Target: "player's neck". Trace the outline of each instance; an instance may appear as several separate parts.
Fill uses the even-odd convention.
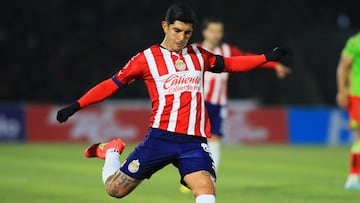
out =
[[[202,42],[202,46],[208,50],[212,50],[216,48],[217,46],[217,44],[212,43],[209,41],[205,40]]]
[[[174,50],[171,48],[172,47],[168,45],[165,40],[163,42],[159,44],[159,46],[171,52],[181,52],[181,50]]]

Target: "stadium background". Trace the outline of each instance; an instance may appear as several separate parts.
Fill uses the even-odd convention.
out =
[[[60,126],[54,120],[54,112],[61,106],[72,102],[94,85],[115,73],[127,62],[129,58],[153,43],[159,43],[163,35],[160,25],[170,1],[78,1],[57,0],[53,1],[3,1],[0,7],[1,13],[0,42],[2,51],[0,75],[0,101],[2,105],[0,109],[0,140],[8,140],[49,141],[48,134],[61,131],[65,141],[70,136],[83,141],[93,136],[89,131],[83,135],[75,135],[71,130],[84,123],[84,116],[74,117],[76,121]],[[293,143],[350,143],[352,138],[347,129],[346,114],[335,107],[336,81],[336,69],[341,49],[349,36],[357,32],[360,25],[360,17],[356,10],[355,1],[330,2],[304,1],[264,1],[260,0],[248,1],[184,1],[195,9],[199,22],[206,16],[217,16],[225,21],[225,41],[233,44],[246,51],[261,53],[279,45],[287,46],[293,48],[294,56],[287,58],[282,62],[292,68],[293,74],[284,80],[278,80],[272,70],[256,70],[246,73],[232,74],[229,83],[229,95],[236,105],[230,105],[229,142],[237,140],[253,143],[264,142],[264,137],[281,136],[270,142]],[[148,96],[143,82],[139,81],[111,97],[114,102],[131,99],[140,100],[138,108],[143,108],[141,116],[146,121],[149,102],[144,102]],[[109,115],[113,117],[121,114],[121,108],[128,108],[123,105],[114,105],[116,110],[110,115],[103,105],[96,105],[95,114],[99,118],[103,115]],[[143,130],[133,133],[137,141],[143,137],[147,124],[134,119],[133,125]],[[201,40],[199,23],[191,41],[196,42]],[[317,118],[319,124],[309,123],[308,117]],[[270,113],[263,114],[262,109],[253,106],[269,109]],[[130,112],[126,118],[133,117],[137,112]],[[99,134],[108,134],[103,127]],[[118,117],[115,123],[125,122]],[[235,128],[242,125],[241,132]],[[108,121],[101,120],[103,126]],[[270,119],[275,116],[278,120]],[[43,136],[34,140],[34,137]]]
[[[0,101],[51,102],[70,102],[80,95],[92,85],[110,76],[127,62],[129,58],[153,43],[159,43],[163,35],[160,24],[171,1],[156,1],[138,0],[134,1],[100,0],[87,1],[83,0],[25,1],[18,0],[14,1],[2,1],[0,8],[1,23],[0,32],[0,41],[2,53],[0,64]],[[360,24],[360,15],[357,11],[356,1],[316,1],[302,0],[288,1],[282,0],[266,1],[262,0],[242,1],[233,0],[219,1],[213,0],[201,1],[190,1],[186,2],[194,8],[199,21],[210,15],[217,16],[224,20],[226,26],[225,41],[233,44],[246,51],[260,52],[267,51],[279,44],[291,47],[294,51],[294,56],[282,62],[292,67],[294,74],[284,81],[276,80],[272,71],[254,71],[250,73],[232,75],[230,85],[230,98],[255,98],[265,104],[334,105],[335,89],[335,71],[340,51],[348,37],[358,31]],[[146,98],[147,94],[141,82],[139,82],[113,98]],[[199,25],[190,41],[196,42],[201,40]]]
[[[101,160],[85,159],[82,154],[88,143],[120,136],[126,140],[128,144],[122,157],[126,156],[143,137],[147,127],[150,107],[144,85],[139,81],[113,96],[111,100],[79,112],[66,123],[59,126],[55,119],[56,112],[63,106],[72,102],[95,84],[110,76],[126,63],[130,57],[152,44],[160,42],[163,36],[160,25],[170,1],[124,0],[58,0],[44,1],[6,0],[0,2],[0,185],[0,201],[16,203],[79,202],[119,202],[108,197],[101,182],[100,173],[103,164]],[[343,186],[348,168],[349,145],[353,138],[347,127],[348,115],[342,110],[337,108],[335,103],[336,85],[336,68],[341,50],[349,36],[360,30],[360,14],[355,0],[333,1],[287,0],[253,0],[249,1],[229,0],[186,0],[193,7],[199,20],[210,15],[222,18],[225,23],[225,41],[237,46],[245,51],[260,52],[267,51],[279,44],[291,47],[295,54],[281,62],[292,68],[293,74],[285,80],[278,80],[272,70],[256,70],[246,73],[231,75],[229,87],[231,102],[225,142],[230,144],[223,147],[217,185],[217,202],[292,203],[354,203],[359,201],[360,195],[357,191],[344,191]],[[173,203],[193,202],[192,195],[183,195],[178,192],[178,176],[175,168],[167,167],[155,175],[150,181],[146,181],[131,195],[120,201],[126,203],[142,202]],[[199,27],[194,34],[192,42],[201,40]]]

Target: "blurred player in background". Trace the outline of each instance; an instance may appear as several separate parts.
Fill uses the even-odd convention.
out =
[[[337,102],[339,106],[348,110],[350,118],[350,128],[356,132],[356,137],[351,149],[350,162],[350,170],[349,175],[345,184],[345,189],[353,189],[360,190],[359,176],[360,168],[360,100],[360,33],[357,34],[349,38],[342,52],[337,71],[337,84],[338,88],[337,97]]]
[[[204,91],[205,101],[211,125],[211,131],[212,137],[208,140],[211,153],[213,157],[216,169],[218,169],[220,156],[220,149],[221,139],[223,135],[223,124],[227,114],[227,106],[228,94],[227,90],[228,82],[228,73],[217,73],[205,72],[204,87]],[[202,31],[203,41],[199,44],[201,47],[214,54],[220,55],[227,57],[250,55],[254,55],[254,53],[245,52],[240,50],[234,46],[222,42],[224,31],[224,24],[220,19],[213,17],[207,17],[202,24]],[[279,78],[283,78],[290,73],[290,69],[278,62],[269,62],[260,66],[266,68],[271,68],[275,70]]]
[[[228,82],[228,73],[219,73],[205,72],[204,81],[204,91],[205,103],[211,125],[211,139],[208,140],[209,147],[214,163],[216,171],[219,168],[221,140],[224,133],[224,121],[227,115],[227,108],[228,94],[227,90]],[[215,17],[206,17],[202,23],[202,31],[203,41],[197,45],[216,55],[221,55],[225,57],[229,57],[251,55],[255,55],[255,53],[245,52],[232,45],[222,42],[224,34],[224,23],[219,19]],[[290,73],[290,69],[279,62],[270,62],[260,65],[260,67],[275,69],[278,78],[283,78]],[[181,185],[180,191],[184,193],[191,192],[185,187]]]
[[[211,137],[209,120],[206,111],[203,93],[203,76],[205,71],[219,72],[238,72],[250,70],[266,62],[278,60],[288,53],[285,49],[277,48],[264,54],[251,56],[225,57],[213,54],[195,45],[187,45],[192,34],[195,21],[195,16],[191,8],[182,5],[174,4],[168,10],[162,25],[165,36],[161,43],[152,46],[135,56],[114,76],[98,84],[90,90],[75,103],[58,111],[57,118],[58,122],[64,122],[77,111],[90,105],[104,100],[135,80],[142,79],[146,84],[152,103],[152,112],[148,134],[145,138],[127,158],[121,165],[119,158],[125,145],[120,138],[107,143],[98,143],[91,146],[84,152],[87,157],[97,157],[105,160],[102,175],[103,182],[109,195],[117,198],[121,198],[127,195],[132,191],[145,179],[150,178],[153,174],[167,165],[172,164],[178,168],[182,184],[190,188],[194,194],[196,203],[215,203],[215,188],[214,183],[216,175],[213,165],[213,161],[209,153],[207,138]]]

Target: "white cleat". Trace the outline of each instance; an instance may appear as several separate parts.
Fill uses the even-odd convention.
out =
[[[344,188],[347,190],[359,190],[360,192],[360,182],[358,180],[354,180],[348,179],[345,184]]]

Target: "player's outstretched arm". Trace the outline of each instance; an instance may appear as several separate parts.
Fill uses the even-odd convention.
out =
[[[241,72],[250,70],[258,67],[270,61],[277,61],[279,60],[290,53],[290,50],[285,48],[276,47],[271,51],[264,54],[259,55],[241,56],[234,57],[224,58],[224,71],[227,72]]]
[[[116,92],[119,88],[119,87],[112,79],[108,79],[100,83],[91,89],[82,97],[76,102],[58,111],[57,115],[57,119],[60,123],[65,122],[67,121],[70,116],[71,116],[79,110],[86,107],[87,106],[104,100],[109,97]]]

